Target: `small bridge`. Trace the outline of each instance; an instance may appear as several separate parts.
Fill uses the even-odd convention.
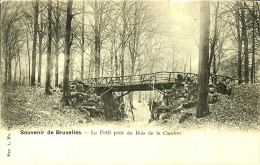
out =
[[[84,79],[84,83],[85,83],[93,87],[103,91],[108,90],[119,92],[122,91],[126,91],[130,92],[135,91],[146,91],[155,89],[162,90],[171,89],[176,82],[178,76],[182,76],[185,81],[188,77],[193,79],[197,82],[197,74],[192,73],[174,72],[157,72],[155,73],[143,74],[130,76],[108,77],[92,78]],[[227,84],[232,83],[237,83],[240,81],[239,80],[231,77],[220,75],[215,75],[211,74],[210,77],[210,81],[222,82]]]
[[[105,111],[104,113],[106,120],[112,120],[113,118],[115,108],[113,107],[114,103],[114,97],[112,92],[121,92],[126,91],[119,96],[121,97],[133,91],[141,91],[156,90],[164,94],[164,90],[171,89],[176,83],[176,85],[190,78],[196,82],[198,75],[193,73],[171,72],[155,72],[157,73],[143,74],[130,76],[108,77],[94,78],[90,78],[83,80],[84,84],[88,85],[94,88],[98,96],[102,96],[101,98],[104,102]],[[226,84],[239,82],[239,80],[227,76],[217,75],[210,75],[210,81],[227,83]]]

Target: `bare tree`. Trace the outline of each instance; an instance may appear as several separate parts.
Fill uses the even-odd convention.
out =
[[[64,85],[63,92],[63,99],[64,105],[69,105],[69,71],[70,57],[71,39],[71,30],[72,16],[73,18],[72,12],[72,8],[73,2],[72,0],[68,0],[67,9],[66,29],[65,34],[65,51],[64,68],[64,72],[63,81]]]
[[[121,76],[124,76],[124,61],[125,51],[128,39],[125,38],[127,38],[126,35],[127,28],[129,20],[130,9],[128,8],[127,7],[127,1],[123,1],[122,4],[121,11],[122,9],[122,18],[123,24],[121,38],[121,59],[120,57],[121,65]],[[116,70],[118,66],[116,62]]]
[[[254,83],[255,81],[255,19],[253,16],[253,21],[252,25],[253,23],[252,27],[253,25],[252,29],[253,27],[252,42],[252,58],[251,73],[251,83]],[[253,9],[252,14],[254,17],[255,13],[255,3],[253,0]]]
[[[101,47],[100,30],[101,26],[99,25],[101,25],[99,21],[100,21],[99,18],[99,10],[100,10],[98,6],[99,6],[98,3],[100,2],[95,1],[95,6],[94,10],[95,14],[94,18],[95,20],[95,28],[94,26],[95,30],[95,77],[98,78],[100,77],[100,55]]]
[[[237,55],[238,61],[237,69],[239,82],[241,83],[242,77],[242,41],[241,32],[240,28],[241,30],[240,23],[240,14],[239,5],[238,3],[240,2],[237,2],[236,7],[236,22],[237,36],[238,52],[238,57]]]
[[[242,32],[242,38],[244,42],[244,63],[245,71],[244,69],[245,82],[248,83],[249,81],[249,61],[248,44],[248,40],[247,27],[246,23],[245,8],[245,2],[240,2],[242,3],[241,6],[241,16]]]
[[[198,102],[196,110],[196,117],[199,118],[203,117],[209,114],[208,97],[208,73],[209,47],[209,39],[210,19],[210,7],[209,2],[203,1],[204,2],[200,2],[200,34],[199,55],[199,65],[198,86]]]
[[[60,22],[61,10],[60,6],[60,2],[58,0],[56,6],[55,22],[54,26],[55,36],[55,60],[56,58],[55,65],[55,87],[57,87],[59,83],[59,73],[58,75],[59,71],[59,56],[60,50],[59,52],[60,47],[59,49],[60,35],[61,37],[60,32],[60,27],[61,29]]]
[[[31,81],[31,85],[33,86],[35,85],[35,81],[36,65],[36,48],[37,40],[38,26],[38,22],[39,6],[39,2],[40,1],[36,0],[34,6],[35,4],[34,9],[34,25],[33,40],[32,58],[32,68]]]
[[[38,37],[39,39],[38,44],[39,42],[38,47],[39,54],[38,69],[38,84],[41,85],[41,77],[42,73],[41,75],[42,65],[42,55],[44,50],[46,46],[46,44],[43,45],[43,40],[45,33],[45,29],[43,17],[43,10],[41,6],[40,19],[40,25],[39,23]]]
[[[2,83],[2,5],[0,2],[0,86]]]
[[[81,41],[82,39],[81,52],[81,79],[84,79],[84,64],[85,66],[84,61],[85,45],[85,0],[83,0],[83,4],[81,5],[83,5],[82,12],[82,28],[81,39],[82,37]]]
[[[112,4],[106,1],[101,1],[95,0],[94,3],[90,3],[90,5],[92,8],[94,12],[94,25],[92,25],[94,33],[94,41],[92,40],[94,44],[94,51],[93,51],[95,67],[95,76],[96,78],[100,77],[101,65],[101,53],[102,45],[107,38],[109,37],[110,33],[108,30],[108,26],[111,22],[111,11],[112,11],[110,7],[111,5]]]
[[[50,89],[51,85],[50,82],[51,84],[51,79],[52,75],[51,77],[52,63],[52,52],[51,54],[52,46],[52,0],[48,0],[48,31],[47,29],[48,33],[47,50],[47,59],[46,76],[45,93],[47,94],[51,94]]]
[[[213,64],[213,74],[216,74],[216,59],[215,48],[217,43],[218,37],[217,32],[218,34],[217,30],[218,32],[218,16],[219,4],[220,2],[218,1],[216,6],[215,13],[214,28],[214,32],[212,42],[210,48],[210,57],[209,66],[209,70],[210,72],[211,64],[212,62]]]
[[[18,4],[10,2],[6,2],[6,3],[3,2],[1,6],[2,8],[2,25],[3,37],[2,35],[3,41],[4,54],[5,68],[5,75],[4,73],[5,78],[5,82],[11,82],[12,78],[12,61],[16,54],[16,45],[22,38],[20,37],[21,33],[21,28],[18,28],[17,23],[19,19],[20,21],[20,14],[21,4],[18,3]],[[11,9],[12,6],[12,11]]]

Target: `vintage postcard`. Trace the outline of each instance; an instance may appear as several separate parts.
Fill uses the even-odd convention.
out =
[[[117,0],[113,1],[103,0],[0,0],[0,107],[1,112],[0,139],[0,165],[49,165],[152,164],[160,165],[187,164],[241,164],[260,165],[260,160],[260,38],[260,1],[226,1],[168,0]]]

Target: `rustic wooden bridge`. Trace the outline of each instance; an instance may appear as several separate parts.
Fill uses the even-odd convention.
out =
[[[158,72],[154,73],[144,74],[129,76],[109,77],[93,78],[89,78],[83,80],[84,85],[90,86],[94,88],[97,95],[101,97],[104,102],[105,111],[104,113],[106,120],[112,120],[115,108],[113,107],[114,101],[114,96],[111,92],[123,92],[119,98],[133,91],[141,91],[156,90],[164,94],[166,89],[170,89],[176,85],[181,84],[187,80],[190,79],[196,82],[198,75],[193,73],[171,72]],[[226,84],[233,83],[238,83],[239,80],[227,76],[219,75],[210,75],[210,81],[213,82],[213,81],[218,83],[222,82]]]
[[[177,78],[181,77],[184,81],[188,78],[190,78],[196,81],[197,81],[197,74],[192,73],[174,72],[158,72],[154,73],[144,74],[129,76],[109,77],[91,78],[85,79],[84,82],[85,83],[95,88],[97,88],[103,91],[108,90],[120,92],[118,91],[129,91],[127,92],[136,91],[144,91],[156,89],[161,90],[171,89],[176,82],[176,81],[180,80]],[[231,77],[220,75],[215,75],[211,74],[210,77],[210,81],[222,82],[226,84],[233,83],[237,83],[240,81],[239,80]]]

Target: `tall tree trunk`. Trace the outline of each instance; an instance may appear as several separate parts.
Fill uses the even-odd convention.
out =
[[[244,61],[245,73],[245,82],[248,83],[249,81],[249,63],[248,48],[248,40],[247,31],[244,35],[244,59],[245,57]]]
[[[216,54],[214,52],[213,57],[213,74],[216,74]],[[214,49],[214,51],[215,51],[215,50]],[[215,84],[215,81],[214,82]]]
[[[243,38],[242,36],[244,43],[244,62],[245,72],[244,70],[245,82],[248,83],[249,81],[249,59],[248,55],[249,57],[248,52],[248,38],[246,25],[245,16],[245,8],[244,10],[245,5],[243,5],[241,11],[241,18],[242,30],[242,34]]]
[[[30,59],[30,54],[29,41],[29,35],[28,37],[29,30],[27,29],[26,37],[27,45],[27,51],[28,55],[27,53],[28,59],[28,71],[29,85],[31,81],[30,80],[30,74],[31,76],[30,71],[30,64],[31,66]]]
[[[142,101],[142,91],[139,91],[138,94],[138,102],[141,103]],[[140,55],[139,57],[139,66],[140,64]],[[140,75],[140,70],[139,68],[138,74]],[[140,68],[140,66],[138,67]]]
[[[255,26],[254,28],[255,24],[255,20],[253,17],[253,30],[252,41],[253,39],[252,44],[252,52],[253,50],[252,54],[252,58],[251,73],[251,83],[254,83],[255,73]],[[253,0],[253,14],[255,14],[255,3]]]
[[[132,38],[132,42],[129,41],[129,49],[131,57],[131,75],[134,76],[135,74],[135,68],[136,60],[138,56],[138,48],[140,33],[140,17],[139,12],[140,14],[140,9],[138,7],[138,3],[140,2],[136,2],[135,5],[135,12],[133,26],[133,35],[131,36]],[[131,109],[134,109],[133,100],[133,92],[132,92],[129,94],[130,104]]]
[[[42,13],[41,11],[40,18],[40,22],[41,20],[40,25],[40,30],[38,31],[39,33],[39,45],[38,43],[39,57],[38,72],[38,83],[40,87],[41,85],[41,76],[42,60],[42,48],[43,32],[43,24]]]
[[[198,86],[198,102],[196,110],[196,117],[199,118],[203,117],[209,114],[208,97],[208,76],[209,70],[208,72],[209,48],[209,39],[210,19],[210,6],[209,2],[205,1],[201,2],[200,3],[200,34],[199,55],[199,65]]]
[[[55,87],[58,87],[59,81],[58,82],[59,78],[59,40],[58,42],[56,38],[55,51],[55,55],[56,53],[55,60]]]
[[[111,68],[110,76],[113,77],[114,75],[114,67],[113,63],[114,61],[114,57],[115,55],[113,54],[116,54],[114,50],[114,44],[115,44],[114,40],[114,36],[113,34],[113,38],[111,42],[110,57],[110,70]]]
[[[2,83],[2,61],[1,63],[2,59],[2,32],[1,34],[2,30],[2,13],[1,15],[2,11],[2,5],[0,2],[0,86]]]
[[[110,70],[111,68],[110,76],[113,77],[115,72],[117,72],[117,70],[115,70],[114,57],[117,56],[117,54],[116,56],[117,52],[115,48],[116,40],[115,32],[113,32],[111,36],[112,36],[111,42],[110,55]],[[117,26],[115,24],[115,22],[113,26]]]
[[[34,86],[35,86],[35,81],[36,65],[36,44],[37,40],[38,26],[38,21],[39,5],[39,1],[37,0],[35,1],[34,16],[34,26],[33,41],[32,59],[32,68],[31,81],[31,85]]]
[[[122,17],[123,19],[123,27],[122,36],[121,45],[122,43],[121,52],[121,60],[120,58],[121,66],[121,76],[124,76],[124,59],[126,44],[125,37],[126,39],[126,20],[127,22],[126,18],[127,14],[126,13],[126,1],[123,1]]]
[[[116,52],[114,59],[115,61],[115,76],[118,77],[119,75],[120,69],[119,71],[118,57]]]
[[[63,94],[63,99],[64,105],[69,105],[69,71],[70,56],[71,40],[71,24],[73,15],[72,14],[72,6],[73,2],[72,0],[68,0],[67,9],[67,18],[66,23],[65,40],[65,51],[64,68],[64,72],[63,81],[64,85]]]
[[[56,31],[55,40],[56,40],[55,43],[55,58],[56,56],[55,60],[56,58],[55,67],[55,87],[58,87],[59,81],[58,82],[59,78],[59,46],[60,36],[59,32],[60,34],[59,28],[60,30],[60,10],[59,1],[57,1],[56,12],[56,17],[57,15],[56,22],[56,26],[55,33]]]
[[[219,2],[217,2],[216,10],[215,11],[214,30],[213,38],[210,51],[210,55],[209,70],[210,72],[211,64],[213,61],[213,74],[217,74],[215,73],[214,72],[216,72],[216,61],[215,48],[217,43],[218,35],[217,33],[218,29],[217,30],[218,24],[218,14]]]
[[[27,77],[26,77],[28,73],[28,68],[26,64],[26,67],[25,74],[23,82],[25,83],[26,82],[25,77],[27,80]]]
[[[46,76],[45,93],[47,94],[51,94],[50,89],[52,66],[52,56],[51,52],[52,36],[52,0],[48,0],[48,31],[47,29],[48,33],[47,50],[47,59]]]
[[[85,35],[84,37],[85,29],[84,31],[85,26],[84,28],[85,22],[85,0],[83,0],[83,9],[82,24],[82,43],[81,47],[82,45],[81,50],[81,79],[84,79],[84,61],[85,45],[85,37],[84,39]]]
[[[21,70],[21,66],[20,55],[18,56],[19,68],[19,83],[21,83],[21,77],[22,73]]]
[[[14,74],[14,78],[13,79],[15,83],[16,81],[17,73],[18,59],[17,57],[15,60],[15,67]]]
[[[70,57],[70,78],[69,78],[71,82],[73,80],[74,74],[74,55],[72,51],[70,54],[71,59]]]
[[[242,52],[242,41],[240,29],[240,13],[239,9],[240,8],[236,9],[236,23],[237,35],[238,51],[238,58],[237,56],[238,60],[237,71],[239,82],[240,84],[242,81],[242,54],[241,56]],[[237,1],[237,5],[238,7],[238,3]]]
[[[8,78],[8,82],[11,82],[12,80],[12,60],[11,53],[9,53],[8,67],[8,73],[9,71],[8,76],[9,74]]]
[[[101,47],[100,38],[100,31],[99,27],[100,29],[99,14],[99,9],[97,0],[95,2],[95,77],[98,78],[100,77],[100,51]]]
[[[41,74],[42,60],[42,38],[39,38],[39,46],[38,44],[39,52],[39,57],[38,72],[38,84],[41,85]]]

